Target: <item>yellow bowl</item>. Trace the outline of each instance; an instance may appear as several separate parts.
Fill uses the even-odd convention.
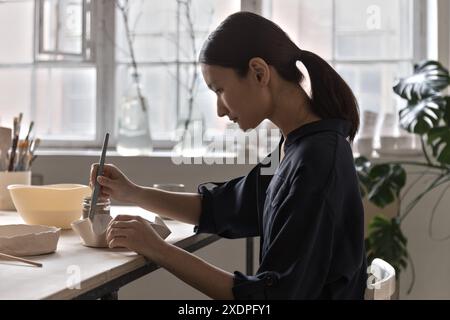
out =
[[[55,184],[53,185],[36,186],[24,185],[9,185],[8,188],[17,211],[25,222],[32,225],[42,225],[53,226],[64,229],[71,229],[71,223],[79,219],[82,214],[82,206],[83,198],[91,194],[91,190],[89,186],[74,184]]]

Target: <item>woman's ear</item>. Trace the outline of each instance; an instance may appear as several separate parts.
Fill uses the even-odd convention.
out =
[[[249,62],[249,68],[250,74],[260,85],[265,86],[269,83],[270,77],[270,69],[268,65],[263,59],[256,57],[257,58],[252,58]]]

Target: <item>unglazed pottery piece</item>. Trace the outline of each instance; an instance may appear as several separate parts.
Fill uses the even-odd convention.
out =
[[[82,242],[85,246],[92,247],[103,248],[108,247],[106,240],[106,235],[107,227],[109,223],[112,219],[112,217],[108,215],[95,215],[92,221],[87,218],[76,221],[72,223],[72,227],[75,232],[79,235],[82,240]],[[168,237],[171,232],[162,219],[155,215],[154,221],[151,221],[152,226],[159,235],[164,239]]]
[[[51,253],[56,251],[61,229],[55,227],[51,227],[39,225],[30,225],[18,224],[16,225],[0,225],[0,252],[6,254],[16,256],[29,256],[46,254]]]

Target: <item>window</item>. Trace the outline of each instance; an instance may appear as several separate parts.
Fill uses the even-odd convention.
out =
[[[82,37],[87,33],[82,23],[87,1],[76,0],[50,1],[16,0],[18,1],[0,1],[0,40],[8,49],[0,52],[0,85],[2,92],[0,99],[0,124],[11,127],[13,118],[20,112],[24,113],[24,124],[35,119],[35,130],[40,137],[45,140],[47,145],[56,144],[66,144],[78,141],[85,143],[94,141],[96,132],[96,67],[88,47]],[[40,37],[42,41],[34,41],[36,37]],[[22,128],[23,135],[27,128]]]
[[[34,120],[36,134],[44,140],[43,145],[72,147],[100,146],[105,130],[114,131],[115,122],[115,109],[131,80],[129,76],[130,58],[120,14],[113,0],[0,0],[0,41],[9,48],[0,52],[0,86],[3,90],[0,96],[0,126],[12,126],[13,118],[20,112],[24,113],[23,124]],[[198,55],[202,43],[211,30],[228,15],[240,10],[241,0],[222,1],[218,0],[170,0],[166,1],[146,0],[120,0],[129,4],[129,19],[145,95],[149,101],[152,136],[155,140],[155,146],[167,146],[174,137],[174,130],[186,115],[186,102],[190,93],[186,87],[194,74],[193,68],[196,57],[192,48],[190,35],[191,28],[195,37],[195,51]],[[224,119],[217,120],[214,96],[208,91],[199,74],[195,92],[194,118],[202,119],[213,132],[225,127]],[[188,22],[186,3],[188,4],[190,17]]]
[[[302,49],[313,51],[329,62],[349,84],[358,99],[361,115],[361,126],[360,135],[366,133],[370,136],[396,136],[403,134],[396,125],[399,102],[391,90],[396,78],[408,75],[412,72],[413,62],[425,57],[425,53],[419,50],[425,47],[422,38],[424,2],[404,0],[393,1],[385,0],[323,0],[319,1],[297,0],[267,0],[264,4],[264,14],[280,25]],[[375,141],[376,148],[379,141]]]
[[[216,114],[216,102],[215,97],[205,85],[198,68],[194,68],[198,54],[204,41],[210,32],[228,15],[240,10],[240,0],[229,1],[217,0],[173,0],[169,1],[149,0],[129,0],[129,15],[130,34],[134,39],[134,46],[136,59],[139,66],[144,94],[149,101],[151,133],[154,139],[160,142],[174,143],[176,130],[188,116],[190,95],[194,95],[194,101],[191,119],[202,121],[211,134],[218,133],[225,128],[226,120],[218,118]],[[120,13],[116,13],[116,55],[117,63],[116,76],[117,80],[116,91],[116,100],[119,104],[130,84],[131,62],[123,20]],[[195,85],[191,86],[195,77]]]
[[[93,61],[93,43],[91,35],[91,22],[96,22],[91,19],[93,6],[90,0],[38,0],[36,3],[37,24],[36,28],[38,48],[37,57],[37,61],[57,60],[68,60],[72,59],[80,61]]]
[[[360,104],[363,127],[374,116],[378,118],[377,129],[379,134],[397,134],[389,124],[396,115],[397,102],[391,88],[395,78],[410,74],[412,63],[423,57],[422,24],[424,1],[397,0],[322,0],[318,1],[298,0],[119,0],[129,6],[129,23],[145,97],[149,100],[151,129],[155,147],[168,147],[174,144],[176,130],[187,116],[189,95],[194,94],[193,119],[202,121],[207,127],[207,136],[220,135],[227,126],[227,119],[217,118],[215,97],[206,87],[198,70],[194,70],[195,60],[205,38],[225,17],[241,8],[263,14],[281,25],[300,47],[316,52],[332,64],[354,90]],[[12,120],[20,111],[24,112],[24,124],[35,119],[35,129],[46,146],[82,147],[101,146],[104,131],[116,132],[116,110],[131,82],[130,72],[131,60],[122,18],[114,0],[2,0],[0,4],[0,41],[9,49],[0,51],[0,125],[12,126]],[[189,88],[196,71],[197,81],[193,92]],[[116,142],[112,137],[111,146]]]

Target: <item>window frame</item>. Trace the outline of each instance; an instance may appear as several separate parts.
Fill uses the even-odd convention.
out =
[[[34,2],[35,6],[35,29],[34,31],[36,36],[35,41],[39,44],[35,46],[34,61],[38,62],[43,61],[49,61],[56,62],[61,60],[65,61],[70,60],[84,62],[95,62],[95,51],[88,53],[88,51],[92,50],[92,45],[95,45],[95,42],[92,42],[92,33],[87,31],[92,29],[92,28],[95,23],[95,18],[89,21],[89,29],[87,28],[88,22],[87,17],[91,12],[93,5],[92,0],[81,0],[82,10],[81,12],[82,16],[82,28],[81,51],[80,53],[75,53],[65,52],[57,49],[53,50],[46,50],[44,47],[44,9],[46,0],[37,0]],[[55,56],[59,56],[61,59],[43,59],[41,55]],[[58,42],[55,40],[55,45],[58,46]],[[57,34],[55,39],[58,39],[58,34]]]
[[[101,148],[105,131],[114,132],[114,126],[115,100],[114,94],[115,90],[115,55],[114,44],[106,38],[106,34],[114,34],[115,30],[115,6],[114,1],[106,0],[91,1],[91,34],[90,41],[92,42],[91,53],[92,59],[85,61],[76,60],[70,58],[67,60],[49,60],[47,61],[38,59],[39,51],[39,32],[40,24],[38,3],[42,0],[32,0],[34,6],[33,55],[33,61],[24,63],[10,63],[0,64],[0,69],[15,68],[25,68],[31,70],[31,77],[30,84],[31,88],[30,107],[30,118],[34,120],[36,113],[36,106],[33,96],[36,83],[35,71],[41,67],[52,68],[95,68],[96,78],[96,96],[95,101],[96,107],[95,114],[96,118],[95,139],[76,140],[54,139],[43,139],[41,143],[41,148],[54,149],[74,149],[87,148],[94,149]],[[111,136],[110,141],[110,146],[115,146],[115,137]]]
[[[382,64],[390,64],[399,66],[403,63],[409,65],[411,72],[413,72],[414,63],[427,58],[427,13],[429,9],[429,1],[412,0],[412,5],[410,8],[410,12],[412,20],[412,29],[410,30],[412,41],[412,55],[408,58],[384,59],[340,59],[336,57],[336,46],[335,42],[336,36],[336,25],[335,21],[336,13],[336,4],[337,0],[332,0],[332,42],[333,40],[331,59],[327,60],[333,68],[337,68],[339,65],[344,66],[350,66],[355,67]],[[375,136],[373,142],[374,147],[381,147],[379,140],[381,136],[389,136],[391,133],[382,132],[381,124],[386,111],[383,107],[380,106],[379,113],[380,118],[378,119],[375,131]],[[383,82],[383,89],[392,88],[393,83],[389,84]],[[356,139],[359,139],[360,132],[358,132]],[[393,98],[396,96],[391,92]]]

